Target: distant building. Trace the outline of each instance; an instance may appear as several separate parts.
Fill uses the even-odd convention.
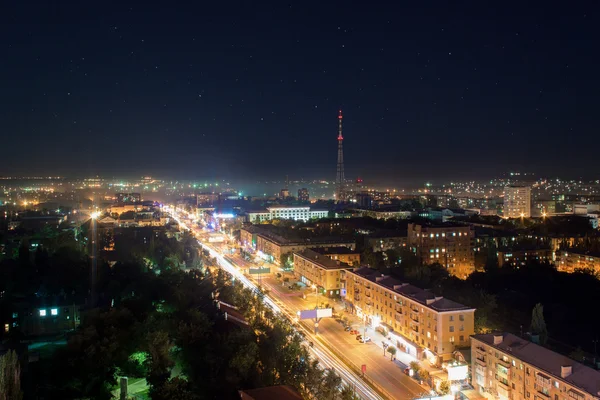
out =
[[[199,206],[213,206],[218,204],[219,200],[219,194],[217,193],[206,192],[204,193],[200,193],[196,195],[196,205]]]
[[[525,186],[518,186],[513,185],[504,187],[504,217],[509,218],[531,218],[531,187]]]
[[[368,209],[372,208],[373,204],[373,197],[367,192],[363,192],[359,193],[356,193],[354,197],[355,197],[355,201],[357,206],[363,209]]]
[[[390,330],[391,341],[398,349],[420,359],[427,359],[435,364],[450,360],[455,348],[469,346],[470,337],[474,332],[474,317],[475,309],[461,304],[382,274],[376,270],[365,267],[345,272],[346,300],[355,314],[362,318],[366,318],[367,323],[375,327],[381,325]]]
[[[557,268],[559,271],[572,273],[580,269],[590,270],[600,274],[600,254],[592,254],[581,251],[573,250],[565,250],[557,252]]]
[[[375,209],[369,210],[361,209],[357,210],[365,217],[370,217],[376,219],[409,219],[416,215],[414,212],[401,210],[399,209],[386,208],[384,209]]]
[[[341,272],[352,267],[349,265],[338,260],[334,260],[311,249],[305,249],[294,253],[293,254],[294,274],[304,283],[309,286],[316,285],[326,296],[333,297],[339,297],[341,288],[343,287],[341,280]]]
[[[389,230],[390,231],[380,230],[368,235],[365,239],[367,247],[371,248],[373,252],[381,252],[401,248],[406,248],[408,243],[406,230],[404,232]]]
[[[278,196],[282,199],[285,199],[291,196],[288,189],[286,188],[280,190],[280,195]]]
[[[289,239],[285,238],[273,232],[270,225],[255,225],[247,227],[240,228],[240,238],[242,246],[248,249],[253,249],[271,262],[278,263],[283,254],[290,254],[294,252],[309,248],[322,247],[346,247],[353,250],[355,249],[355,242],[351,240],[346,240],[339,238],[332,237],[324,238],[300,239],[301,238]]]
[[[468,277],[474,270],[474,229],[470,226],[466,226],[447,224],[420,224],[410,223],[408,226],[408,231],[407,235],[409,248],[416,254],[421,263],[426,264],[432,264],[437,262],[446,268],[450,274],[462,279]]]
[[[143,208],[141,204],[115,204],[117,205],[112,205],[110,208],[110,214],[115,214],[120,215],[124,213],[133,211],[134,212],[141,211]]]
[[[266,211],[249,211],[246,213],[248,217],[248,221],[253,223],[258,222],[267,221],[275,219],[288,219],[305,221],[305,222],[311,219],[316,219],[325,218],[329,215],[327,210],[314,210],[307,206],[271,206],[273,207],[268,207]]]
[[[309,201],[309,192],[307,188],[302,188],[298,190],[298,200],[306,202]]]
[[[474,334],[471,339],[472,384],[477,391],[488,400],[508,399],[521,400],[529,399],[534,400],[597,400],[600,396],[600,372],[564,356],[518,336],[508,333]]]
[[[119,203],[139,203],[143,200],[140,193],[117,193],[116,196],[116,202]]]
[[[553,262],[554,256],[554,252],[550,249],[530,249],[526,250],[497,250],[498,264],[500,266],[509,265],[516,268],[523,266],[532,261],[545,262]]]

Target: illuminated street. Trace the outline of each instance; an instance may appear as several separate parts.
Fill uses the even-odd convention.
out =
[[[427,391],[403,372],[403,364],[390,361],[389,355],[383,356],[383,349],[374,343],[360,343],[355,337],[344,330],[342,325],[331,318],[324,318],[319,323],[319,332],[318,339],[314,334],[313,321],[301,321],[298,325],[307,338],[314,343],[313,353],[325,366],[334,368],[343,378],[345,382],[356,387],[357,392],[363,399],[378,399],[382,398],[377,392],[367,385],[358,374],[353,372],[347,364],[351,363],[356,372],[366,365],[365,376],[377,385],[379,391],[384,393],[387,398],[400,399],[412,399]],[[242,273],[241,269],[248,268],[252,263],[245,260],[238,254],[224,255],[230,247],[226,242],[209,243],[208,239],[210,234],[196,226],[191,220],[172,208],[167,209],[179,223],[182,228],[190,230],[199,238],[199,244],[210,252],[211,256],[216,258],[220,266],[249,288],[257,288],[259,278],[263,287],[270,289],[264,301],[274,309],[293,321],[297,320],[297,311],[314,308],[315,302],[314,294],[304,299],[300,296],[277,296],[278,288],[273,286],[273,280],[265,277],[249,278]],[[345,364],[335,352],[342,351],[342,357],[346,357]],[[367,334],[374,337],[373,330],[369,328]],[[363,332],[363,328],[356,325],[352,327]],[[328,300],[320,297],[319,302]]]

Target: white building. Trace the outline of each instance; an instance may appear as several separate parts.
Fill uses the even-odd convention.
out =
[[[515,186],[511,185],[504,188],[504,217],[509,218],[531,218],[531,188],[526,186]]]
[[[329,215],[327,210],[312,210],[307,206],[271,206],[273,207],[268,207],[266,211],[251,211],[247,212],[249,222],[261,222],[266,220],[281,219],[287,219],[307,221],[311,219],[316,219],[325,218]]]

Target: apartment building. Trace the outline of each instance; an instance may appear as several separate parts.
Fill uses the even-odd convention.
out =
[[[450,274],[462,279],[467,278],[474,270],[475,259],[474,254],[474,231],[472,226],[451,224],[420,224],[410,223],[408,227],[407,239],[409,248],[414,252],[421,263],[426,265],[429,264],[438,263],[445,267]]]
[[[509,218],[531,218],[531,187],[525,186],[518,186],[513,185],[504,187],[504,217]]]
[[[600,255],[596,254],[591,254],[583,252],[575,252],[570,250],[568,251],[562,251],[558,252],[557,261],[557,268],[559,271],[571,273],[579,269],[583,269],[592,270],[600,274]]]
[[[472,384],[479,393],[490,400],[596,400],[600,398],[600,372],[511,333],[475,334],[471,339]]]
[[[312,249],[314,251],[325,256],[333,260],[342,262],[351,266],[358,267],[360,264],[360,253],[355,250],[342,246],[337,246],[335,247],[324,247],[320,248],[316,247]]]
[[[352,268],[351,266],[338,260],[333,260],[327,256],[310,249],[305,249],[294,253],[293,254],[294,274],[304,283],[310,286],[314,284],[326,295],[330,297],[340,297],[340,290],[343,286],[341,274],[344,270]]]
[[[371,248],[373,252],[382,252],[394,249],[402,248],[406,248],[408,240],[407,239],[406,232],[392,231],[378,231],[370,235],[365,238],[365,246]]]
[[[509,265],[516,268],[526,265],[529,262],[533,260],[540,262],[553,262],[554,258],[554,252],[549,249],[531,249],[527,250],[497,250],[498,265],[500,266]]]
[[[444,361],[451,360],[454,349],[469,346],[471,336],[474,332],[474,317],[475,309],[436,295],[430,292],[381,274],[375,270],[363,267],[344,272],[346,288],[345,302],[359,317],[363,317],[372,326],[381,325],[390,330],[390,335],[395,339],[399,349],[421,359],[427,358],[431,363],[439,365]]]

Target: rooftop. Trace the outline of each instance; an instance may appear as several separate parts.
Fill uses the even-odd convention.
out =
[[[295,255],[310,261],[318,265],[324,269],[332,269],[330,270],[338,269],[351,268],[351,266],[338,260],[333,260],[328,257],[310,249],[305,249],[305,250],[294,252],[294,256]]]
[[[442,312],[468,310],[474,310],[474,307],[469,307],[464,305],[434,294],[427,290],[422,289],[407,283],[404,283],[394,278],[382,274],[378,271],[367,267],[361,267],[348,272],[357,275],[388,289],[435,311]]]
[[[513,334],[504,332],[505,333],[478,334],[471,337],[475,339],[513,356],[524,362],[529,364],[554,376],[558,380],[564,381],[596,397],[600,394],[600,372],[553,351],[519,337]],[[572,373],[565,378],[561,378],[561,367],[572,366]],[[500,343],[494,345],[494,336],[503,338]]]
[[[341,246],[332,246],[334,247],[314,248],[310,250],[314,250],[313,251],[323,255],[342,254],[358,254],[360,253],[347,247]]]

